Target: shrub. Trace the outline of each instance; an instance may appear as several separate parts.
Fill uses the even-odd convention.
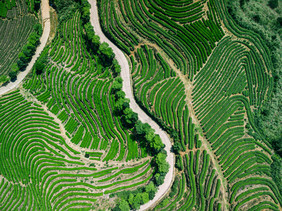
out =
[[[181,144],[178,140],[177,142],[175,142],[173,146],[173,150],[175,154],[179,154],[179,153],[182,148]]]
[[[269,0],[268,5],[270,8],[274,9],[278,7],[278,0]]]
[[[100,56],[99,58],[100,58],[103,63],[107,66],[110,66],[112,63],[114,56],[115,58],[115,53],[114,55],[112,48],[109,47],[108,43],[103,42],[99,47],[99,51],[98,52]]]
[[[9,77],[5,75],[1,75],[0,78],[0,85],[3,84],[7,83],[9,81]]]

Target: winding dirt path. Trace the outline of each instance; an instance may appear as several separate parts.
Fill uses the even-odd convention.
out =
[[[169,138],[167,134],[139,107],[134,98],[133,93],[131,82],[130,70],[128,62],[125,56],[122,51],[111,42],[102,32],[99,20],[98,11],[96,0],[89,0],[90,5],[91,3],[90,18],[91,24],[93,25],[95,33],[100,37],[100,41],[108,43],[111,48],[112,48],[117,60],[121,67],[121,76],[123,80],[123,90],[126,95],[126,97],[130,99],[130,107],[133,111],[137,113],[140,120],[144,123],[148,123],[156,132],[161,138],[163,142],[166,146],[165,149],[167,153],[167,161],[170,166],[169,171],[166,176],[163,184],[159,188],[159,189],[154,198],[154,199],[145,204],[140,207],[140,210],[147,210],[157,202],[162,199],[162,198],[169,190],[172,184],[174,176],[174,155],[171,151],[172,146]]]
[[[21,72],[17,75],[17,80],[13,82],[8,83],[7,85],[0,88],[0,96],[18,87],[26,76],[29,73],[33,66],[35,62],[44,48],[47,42],[50,32],[50,25],[49,0],[42,0],[41,3],[41,8],[43,27],[43,31],[42,35],[40,39],[40,43],[36,50],[36,51],[30,62],[26,68],[25,71]]]

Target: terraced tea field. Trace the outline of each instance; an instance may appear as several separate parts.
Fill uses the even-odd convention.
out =
[[[38,21],[34,14],[29,13],[28,8],[24,0],[16,0],[18,1],[13,1],[16,6],[11,9],[7,11],[6,17],[0,17],[0,47],[1,45],[0,52],[0,75],[8,75],[13,64],[17,62],[18,55],[21,51],[23,47],[27,42],[30,34],[34,31],[33,27]]]
[[[271,97],[275,86],[274,72],[275,68],[269,48],[262,37],[250,30],[240,27],[228,13],[227,2],[222,0],[96,0],[49,0],[58,18],[55,38],[46,45],[50,30],[49,17],[44,21],[43,28],[44,45],[38,48],[23,77],[19,77],[14,86],[0,88],[0,210],[186,210],[281,210],[281,187],[273,177],[274,160],[281,159],[257,125],[255,114]],[[26,34],[31,33],[33,22],[13,23],[5,19],[0,33],[9,40],[21,35],[14,26],[20,25],[23,36],[18,42],[23,45]],[[6,58],[19,57],[16,43],[8,41],[4,43],[11,56],[5,54],[5,74],[10,68]],[[8,10],[7,17],[17,12],[19,8],[26,12],[32,10],[39,2],[34,0]],[[49,9],[48,0],[42,0],[41,10]],[[25,15],[12,20],[20,21]]]
[[[271,177],[271,168],[273,152],[270,145],[255,125],[254,116],[254,111],[270,98],[273,87],[273,79],[271,72],[274,68],[270,58],[270,52],[262,39],[255,33],[239,27],[232,19],[227,11],[225,2],[220,0],[200,1],[185,0],[181,1],[143,0],[134,1],[128,0],[119,0],[115,1],[101,0],[99,1],[101,23],[104,31],[127,55],[131,65],[133,84],[136,100],[147,113],[156,119],[159,124],[171,135],[177,148],[182,148],[176,162],[179,169],[176,173],[175,182],[171,191],[171,197],[165,199],[155,208],[166,210],[214,210],[253,210],[268,209],[279,210],[281,205],[281,193]]]
[[[114,194],[126,190],[133,190],[138,187],[142,191],[146,184],[153,189],[143,194],[144,200],[149,200],[149,193],[154,194],[156,190],[154,183],[150,182],[155,174],[153,157],[148,155],[148,150],[137,143],[134,136],[134,130],[124,126],[122,122],[123,117],[115,113],[116,97],[113,93],[114,82],[118,82],[114,73],[116,67],[103,65],[97,55],[87,48],[85,34],[81,19],[81,14],[78,9],[72,18],[61,24],[62,27],[57,29],[57,35],[50,45],[46,46],[31,72],[21,87],[0,97],[1,127],[1,139],[0,143],[1,157],[1,186],[0,190],[1,210],[15,210],[19,209],[50,210],[88,209],[113,207],[116,203]],[[38,63],[46,59],[43,63],[45,72],[38,72]],[[109,201],[109,195],[114,198]]]

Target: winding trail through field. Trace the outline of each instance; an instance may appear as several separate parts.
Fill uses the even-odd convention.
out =
[[[25,70],[26,71],[19,72],[19,74],[17,76],[17,80],[13,82],[8,83],[6,86],[0,87],[0,96],[18,87],[26,76],[29,73],[40,54],[44,48],[47,42],[50,32],[50,16],[49,9],[50,11],[49,4],[49,0],[42,0],[41,3],[41,10],[43,26],[43,31],[42,35],[40,39],[40,43],[36,50],[35,54],[34,55]]]
[[[98,11],[96,0],[89,0],[90,5],[91,3],[90,18],[91,24],[93,25],[95,33],[100,37],[100,41],[108,43],[111,48],[112,48],[117,60],[121,67],[121,76],[123,80],[123,90],[126,95],[126,97],[130,99],[130,107],[133,111],[137,113],[140,120],[144,123],[148,123],[156,132],[156,134],[159,134],[163,142],[166,146],[165,149],[167,153],[167,161],[170,166],[169,171],[166,176],[163,184],[159,188],[159,189],[154,198],[154,199],[145,204],[140,207],[140,210],[145,210],[151,207],[165,195],[169,190],[172,184],[174,176],[174,155],[171,151],[171,143],[169,138],[167,134],[160,128],[158,124],[153,121],[143,110],[139,107],[134,98],[132,89],[131,82],[130,70],[128,62],[125,56],[121,50],[110,41],[102,32],[99,20]]]

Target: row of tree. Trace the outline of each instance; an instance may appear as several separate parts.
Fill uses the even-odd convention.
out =
[[[155,167],[154,172],[154,180],[152,181],[146,186],[135,193],[123,194],[122,199],[113,210],[128,210],[132,209],[137,210],[143,204],[153,199],[157,190],[157,186],[163,184],[165,176],[169,169],[169,165],[166,160],[167,154],[164,149],[165,145],[163,144],[161,139],[159,135],[156,135],[154,129],[152,129],[150,125],[146,123],[142,123],[138,118],[138,114],[131,109],[129,105],[129,99],[125,98],[125,94],[122,90],[122,78],[118,76],[121,70],[116,60],[113,60],[113,74],[115,77],[112,87],[112,91],[115,96],[115,113],[121,116],[122,122],[125,127],[133,131],[134,138],[139,144],[142,148],[146,149],[149,154],[154,157],[152,161],[152,166]]]
[[[95,34],[93,27],[90,22],[90,5],[87,0],[72,0],[72,1],[80,4],[81,17],[84,29],[84,39],[86,43],[88,51],[98,59],[98,63],[111,68],[114,79],[112,86],[112,93],[115,97],[115,114],[121,117],[122,121],[124,127],[132,131],[135,139],[138,141],[140,146],[146,149],[150,155],[154,157],[152,160],[152,166],[154,166],[154,180],[144,187],[136,188],[138,190],[122,192],[121,196],[121,200],[113,210],[122,210],[139,209],[140,205],[144,204],[153,199],[157,190],[157,186],[161,185],[164,181],[165,176],[169,169],[169,165],[166,161],[167,154],[164,149],[165,145],[162,143],[161,139],[149,125],[145,124],[138,120],[138,116],[129,106],[129,99],[125,98],[125,94],[122,90],[122,79],[120,76],[121,68],[117,61],[114,59],[115,55],[107,43],[100,43],[100,37]],[[71,3],[60,0],[51,0],[51,2],[55,7],[61,11],[60,13],[67,17],[64,13]]]
[[[20,70],[24,70],[28,63],[31,59],[35,52],[36,48],[39,43],[40,36],[42,35],[42,27],[40,24],[36,24],[35,26],[34,24],[34,32],[31,33],[28,39],[28,43],[24,46],[19,54],[19,56],[18,60],[16,63],[12,64],[11,69],[8,75],[0,75],[0,86],[7,83],[11,80],[15,80],[17,75]],[[16,1],[14,0],[2,0],[4,1],[0,1],[0,17],[6,17],[7,11],[11,9],[16,6]],[[38,11],[40,7],[40,0],[35,0],[34,5],[33,3],[34,9],[33,11],[30,12]],[[27,4],[29,4],[28,1]]]
[[[153,181],[152,180],[149,184],[144,187],[138,187],[136,190],[132,191],[125,191],[114,194],[116,195],[121,199],[119,203],[112,209],[115,211],[121,211],[136,210],[140,208],[140,204],[144,204],[153,199],[154,198],[157,191],[157,189]]]
[[[36,50],[36,48],[39,44],[40,42],[40,38],[42,34],[42,28],[41,24],[37,24],[35,25],[34,26],[34,30],[29,36],[27,44],[23,46],[23,47],[20,53],[19,53],[17,62],[13,64],[9,73],[9,76],[11,80],[15,80],[19,71],[23,71],[27,66],[30,61]]]
[[[68,19],[73,17],[74,12],[78,10],[79,9],[81,13],[81,21],[82,19],[83,26],[85,33],[84,35],[84,39],[86,43],[88,51],[92,53],[94,55],[98,55],[99,63],[103,64],[105,66],[111,66],[115,55],[113,52],[112,48],[110,48],[108,44],[104,42],[102,44],[100,41],[100,37],[96,35],[95,34],[93,27],[90,22],[90,7],[91,7],[88,1],[89,0],[71,0],[67,1],[63,0],[50,0],[50,5],[54,7],[58,13],[59,15],[59,19],[60,23],[64,22]]]
[[[108,43],[103,42],[103,43],[100,42],[100,38],[97,34],[96,36],[93,27],[90,22],[86,22],[88,23],[84,24],[84,28],[86,33],[85,37],[86,39],[87,48],[94,54],[99,56],[98,57],[100,61],[104,66],[108,66],[112,65],[115,55],[113,52],[112,48],[109,47]]]

